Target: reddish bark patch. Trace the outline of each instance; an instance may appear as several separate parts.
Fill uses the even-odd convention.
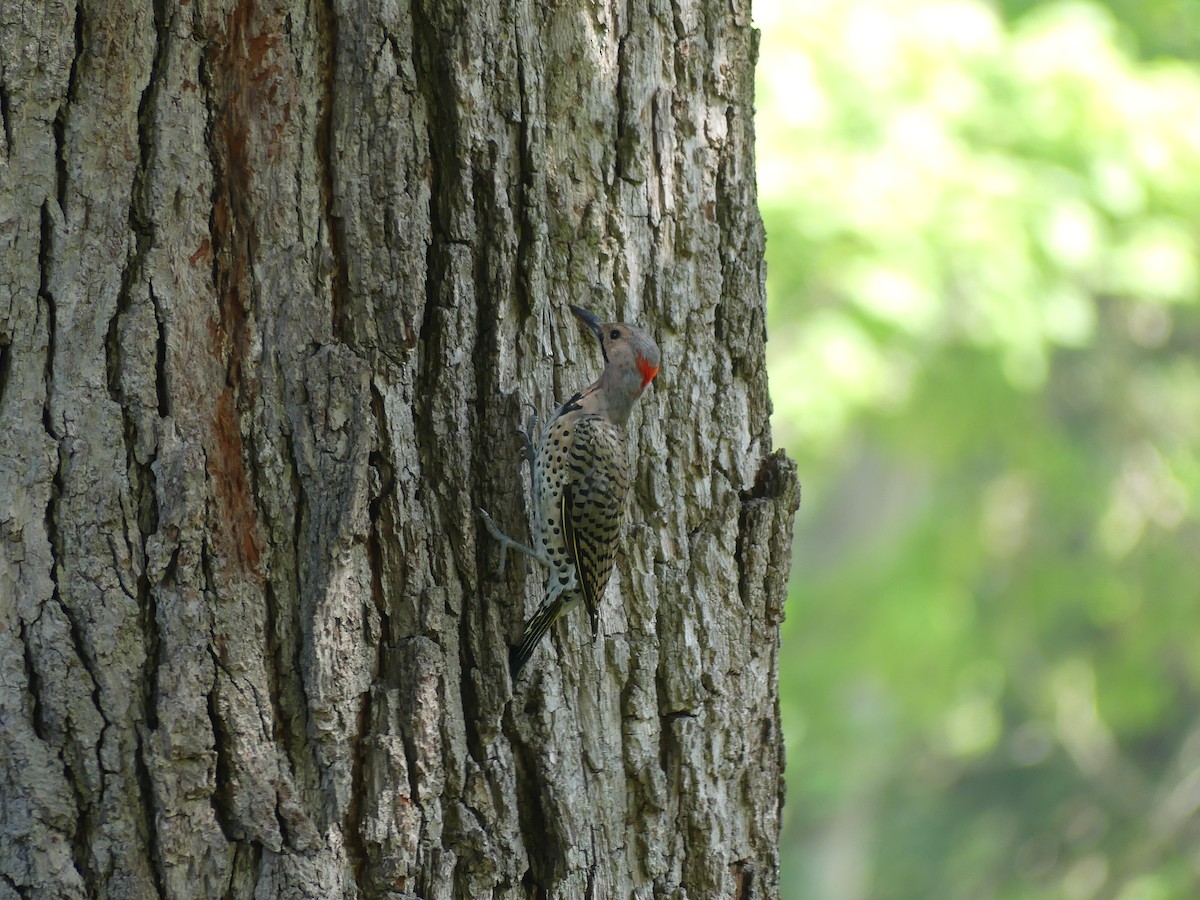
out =
[[[252,175],[250,151],[257,136],[265,139],[266,146],[252,148],[269,158],[275,154],[273,144],[281,133],[283,124],[289,121],[297,86],[277,60],[283,40],[280,30],[284,24],[278,16],[257,17],[254,0],[240,0],[226,18],[224,40],[216,45],[217,53],[211,60],[221,76],[220,84],[227,89],[219,125],[230,149],[231,169],[243,176]]]
[[[226,381],[229,386],[241,386],[241,364],[248,348],[247,298],[253,296],[249,244],[231,210],[232,203],[228,191],[219,191],[214,203],[210,228],[216,247],[215,277],[217,282],[218,318],[209,327],[213,343],[212,349],[215,357],[223,362],[227,371]]]
[[[211,242],[205,239],[190,260],[195,265],[207,259],[212,265],[218,308],[208,323],[212,353],[225,369],[224,384],[214,406],[207,470],[219,518],[215,532],[218,552],[228,563],[262,581],[260,562],[263,542],[241,434],[241,411],[249,406],[260,387],[259,373],[246,364],[255,325],[258,292],[253,271],[259,253],[258,220],[275,192],[272,168],[279,153],[285,125],[298,92],[291,66],[279,64],[285,49],[283,16],[276,10],[260,8],[254,0],[239,0],[213,33],[205,49],[212,76],[205,81],[212,118],[209,147],[214,176],[214,195],[209,227]]]
[[[210,261],[212,257],[212,246],[209,238],[203,238],[196,252],[189,257],[190,263],[194,265],[199,262],[204,261]]]
[[[214,530],[217,541],[227,559],[237,559],[242,570],[261,576],[258,568],[261,554],[256,505],[247,478],[239,420],[231,388],[227,386],[218,397],[213,424],[214,444],[208,455],[208,472],[219,506],[221,521]]]
[[[728,867],[730,873],[734,878],[735,885],[734,900],[745,900],[753,895],[754,883],[754,871],[747,860],[740,860],[733,863]]]
[[[260,16],[254,0],[240,0],[225,18],[223,34],[206,47],[213,71],[211,100],[216,111],[211,146],[216,184],[210,227],[214,248],[216,285],[219,299],[219,319],[211,325],[214,354],[229,367],[228,383],[238,386],[249,336],[245,319],[255,297],[252,267],[258,248],[255,205],[271,193],[270,183],[257,183],[257,174],[278,156],[280,141],[297,94],[295,80],[278,61],[284,43],[281,31],[285,24],[274,11]]]

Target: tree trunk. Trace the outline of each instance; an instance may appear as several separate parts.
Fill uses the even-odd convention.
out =
[[[775,897],[782,758],[775,665],[797,488],[791,463],[771,450],[764,358],[763,235],[755,204],[751,82],[756,43],[747,0],[625,4],[248,0],[5,0],[0,19],[0,473],[0,897]],[[544,413],[599,372],[599,349],[565,310],[568,302],[646,325],[664,350],[663,372],[634,413],[635,494],[596,641],[580,612],[556,628],[513,687],[506,652],[542,595],[542,572],[519,564],[497,578],[498,551],[474,511],[484,505],[508,531],[523,536],[530,503],[515,429],[528,402]]]

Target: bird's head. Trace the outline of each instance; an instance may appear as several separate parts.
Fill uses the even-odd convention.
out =
[[[636,400],[659,372],[661,355],[657,344],[646,331],[626,323],[601,322],[593,313],[571,304],[570,309],[595,335],[599,341],[606,365],[599,384],[630,404]]]

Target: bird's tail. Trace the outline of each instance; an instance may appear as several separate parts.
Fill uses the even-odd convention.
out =
[[[538,643],[562,611],[563,603],[561,598],[548,599],[529,620],[526,626],[521,643],[510,651],[510,667],[511,677],[515,681],[519,673],[531,656]]]

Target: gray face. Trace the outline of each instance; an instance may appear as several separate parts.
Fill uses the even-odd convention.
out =
[[[638,397],[658,372],[661,360],[659,348],[649,334],[634,326],[624,323],[601,322],[593,313],[572,304],[571,311],[590,328],[600,342],[606,365],[601,381],[612,395],[611,400],[629,404]]]
[[[600,341],[607,365],[617,378],[614,387],[632,398],[639,396],[659,371],[661,356],[658,346],[648,334],[637,327],[622,323],[601,323],[600,328]]]

